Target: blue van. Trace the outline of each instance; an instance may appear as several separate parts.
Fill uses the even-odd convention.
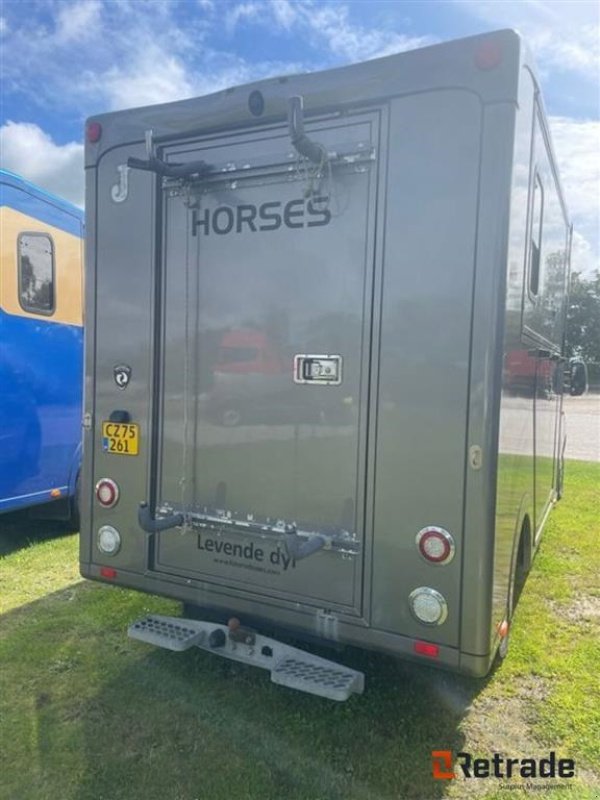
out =
[[[15,174],[0,169],[0,513],[50,503],[49,516],[77,518],[77,487],[81,457],[81,437],[83,350],[83,212],[73,205],[44,191]]]

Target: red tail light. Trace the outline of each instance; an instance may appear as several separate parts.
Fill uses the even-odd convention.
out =
[[[111,508],[115,506],[119,498],[119,488],[115,481],[109,478],[102,478],[97,483],[95,487],[95,492],[97,500],[102,507],[106,508]]]
[[[433,526],[429,526],[419,531],[416,537],[416,543],[421,554],[425,559],[431,563],[438,564],[447,564],[452,560],[455,550],[454,540],[450,533],[444,529]]]

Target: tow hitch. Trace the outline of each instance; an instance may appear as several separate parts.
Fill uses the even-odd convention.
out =
[[[230,659],[269,670],[274,683],[337,701],[347,700],[352,693],[361,694],[364,689],[364,674],[264,636],[240,626],[238,620],[232,619],[228,626],[202,621],[158,615],[150,615],[132,624],[128,630],[128,637],[174,651],[184,651],[194,646]]]

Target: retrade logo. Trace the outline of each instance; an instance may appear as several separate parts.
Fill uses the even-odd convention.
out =
[[[456,753],[456,769],[467,779],[495,778],[502,779],[520,778],[525,779],[573,778],[575,774],[575,760],[566,758],[557,758],[556,753],[552,750],[547,757],[539,758],[507,758],[495,752],[490,758],[474,758],[472,754],[464,752]],[[458,777],[453,767],[454,759],[452,751],[446,750],[433,750],[431,754],[432,760],[432,778],[440,780],[450,780]]]
[[[454,779],[455,775],[453,771],[453,761],[452,752],[447,750],[434,750],[432,753],[432,774],[434,779]]]

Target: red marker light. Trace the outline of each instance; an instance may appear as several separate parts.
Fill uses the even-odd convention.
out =
[[[486,71],[494,69],[500,65],[503,59],[502,47],[498,41],[492,39],[488,39],[479,45],[474,55],[474,61],[476,66],[480,69]]]
[[[420,655],[435,658],[439,657],[439,646],[437,645],[421,641],[416,641],[414,644],[414,652]]]
[[[113,568],[109,567],[101,567],[100,571],[100,575],[105,578],[109,579],[113,579],[117,577],[117,570]]]
[[[86,133],[88,142],[95,143],[99,141],[101,137],[102,133],[102,127],[100,123],[95,121],[92,121],[87,123]]]

